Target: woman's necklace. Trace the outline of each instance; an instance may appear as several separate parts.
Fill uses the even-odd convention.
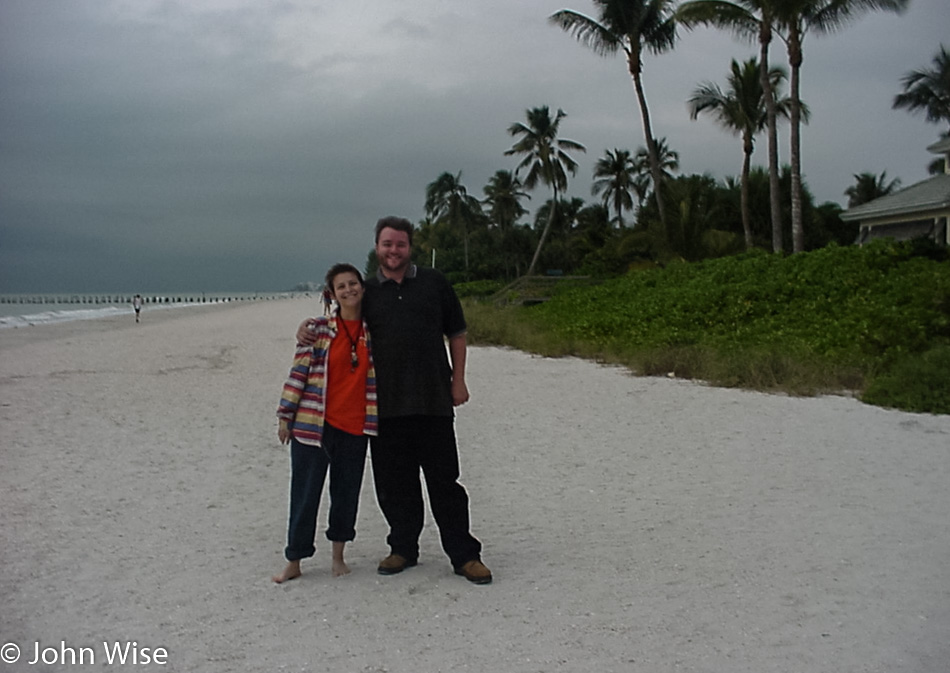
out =
[[[351,345],[351,372],[354,372],[359,364],[359,360],[357,352],[357,346],[362,335],[362,322],[360,319],[360,325],[355,339],[351,335],[347,327],[345,318],[344,320],[342,316],[339,316],[339,320],[348,339]]]

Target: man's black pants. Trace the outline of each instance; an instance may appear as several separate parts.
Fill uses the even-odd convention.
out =
[[[469,502],[466,490],[459,482],[459,463],[453,416],[407,416],[379,419],[379,436],[371,438],[371,454],[377,499],[390,528],[387,540],[393,553],[415,562],[419,554],[419,539],[424,523],[424,505],[421,488],[420,469],[424,475],[432,513],[439,530],[442,546],[456,569],[471,560],[480,559],[481,543],[470,534]]]

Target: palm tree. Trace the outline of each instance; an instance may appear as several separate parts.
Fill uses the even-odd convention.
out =
[[[584,146],[574,141],[558,137],[559,126],[566,113],[559,109],[553,118],[547,106],[543,106],[526,110],[527,124],[520,122],[513,123],[508,129],[509,135],[519,138],[504,155],[525,155],[516,170],[516,174],[527,168],[527,173],[522,183],[526,189],[533,190],[540,181],[553,188],[553,206],[550,210],[549,216],[526,275],[531,275],[536,267],[542,248],[550,230],[553,221],[560,192],[566,190],[568,182],[567,172],[575,175],[578,167],[577,163],[565,150],[587,151]]]
[[[801,109],[800,90],[800,69],[803,61],[802,42],[810,28],[821,35],[834,32],[863,13],[874,10],[902,12],[910,0],[783,0],[773,2],[777,24],[785,33],[789,65],[791,70],[790,85],[790,97],[791,107],[790,150],[792,185],[792,208],[791,213],[792,225],[793,253],[804,251],[804,235],[802,211],[801,149],[800,144]]]
[[[669,180],[672,176],[672,172],[679,170],[679,157],[678,152],[669,148],[667,143],[667,139],[664,137],[656,140],[656,151],[660,174],[664,182]],[[637,173],[652,180],[652,169],[650,165],[649,153],[647,148],[640,146],[634,158],[634,165]]]
[[[905,108],[911,112],[924,111],[927,121],[935,123],[946,122],[950,125],[950,54],[942,44],[939,51],[932,60],[933,70],[922,69],[909,72],[902,79],[904,92],[895,96],[892,108]]]
[[[513,227],[519,218],[528,212],[521,204],[521,199],[531,197],[526,192],[522,191],[522,183],[511,171],[503,170],[497,170],[483,190],[486,197],[482,203],[489,208],[488,212],[491,222],[503,231],[508,231]]]
[[[635,186],[638,196],[638,221],[650,229],[650,222],[659,220],[659,229],[665,231],[670,227],[676,213],[668,213],[666,222],[659,218],[659,213],[652,211],[649,203],[644,211],[645,195],[649,193],[652,185],[654,193],[657,188],[653,182],[648,150],[642,146],[638,147],[634,159],[634,165],[637,176]],[[679,156],[677,152],[669,148],[665,137],[656,140],[659,169],[664,191],[673,179],[672,172],[679,170]],[[664,195],[664,203],[668,202],[668,198]]]
[[[723,92],[717,84],[705,83],[699,86],[688,101],[691,118],[695,120],[701,112],[709,111],[723,127],[742,137],[743,147],[743,162],[740,183],[741,214],[746,250],[751,249],[753,245],[749,199],[749,174],[752,154],[754,150],[754,136],[763,130],[767,123],[767,113],[759,72],[759,64],[754,57],[741,64],[732,59],[727,91]],[[785,74],[781,68],[772,68],[769,75],[772,90],[776,91]],[[788,99],[777,100],[777,112],[785,117],[788,113]]]
[[[528,194],[522,190],[522,183],[511,171],[503,170],[498,170],[490,179],[488,183],[483,189],[486,198],[482,202],[488,209],[488,213],[491,223],[498,227],[501,256],[507,278],[513,255],[514,241],[513,230],[518,220],[528,212],[520,203],[523,198],[531,198]]]
[[[469,262],[468,237],[469,225],[473,223],[481,213],[480,202],[467,194],[467,190],[461,183],[461,172],[457,175],[445,172],[426,187],[426,197],[425,208],[427,216],[433,220],[444,218],[454,227],[461,230],[464,244],[464,261],[466,273],[469,269]]]
[[[612,202],[617,214],[618,228],[624,228],[623,209],[632,210],[634,206],[632,193],[637,191],[637,174],[636,167],[629,151],[617,149],[612,151],[608,150],[604,156],[596,162],[594,169],[594,180],[591,190],[593,196],[603,193],[605,206]]]
[[[844,195],[848,197],[848,207],[852,208],[889,194],[899,189],[901,182],[898,177],[886,183],[886,171],[883,171],[880,176],[867,172],[854,175],[856,183],[845,190]]]
[[[942,121],[950,123],[950,54],[941,43],[939,52],[933,57],[933,70],[922,69],[909,72],[902,79],[904,92],[895,96],[893,104],[894,109],[905,108],[912,112],[924,111],[927,121],[938,123]],[[928,166],[928,173],[932,175],[944,174],[948,169],[946,159],[941,157],[932,161]],[[950,138],[950,131],[940,133],[941,139]]]
[[[585,205],[584,200],[578,197],[559,198],[556,204],[552,198],[540,206],[535,216],[535,229],[539,229],[554,213],[549,237],[540,260],[545,268],[556,269],[568,274],[573,272],[579,261],[578,254],[584,254],[575,244],[575,236],[579,222],[579,216]]]
[[[707,255],[707,238],[718,217],[719,204],[718,191],[715,181],[710,175],[694,175],[680,177],[670,182],[669,202],[673,205],[670,228],[666,233],[666,242],[670,251],[688,261],[698,261]]]
[[[665,211],[660,186],[662,181],[656,143],[653,133],[647,103],[642,84],[643,52],[645,48],[657,55],[672,49],[676,38],[676,24],[672,17],[673,0],[593,0],[599,11],[599,20],[569,9],[562,10],[553,14],[549,20],[569,33],[601,56],[613,55],[622,49],[626,56],[628,70],[632,78],[639,105],[654,184],[658,187],[654,191],[661,222],[665,223]]]
[[[771,87],[769,60],[769,51],[774,29],[774,4],[780,0],[736,0],[732,2],[725,0],[690,0],[677,9],[676,20],[690,28],[701,24],[731,30],[740,38],[758,41],[760,49],[759,57],[760,77],[767,113],[768,145],[768,166],[773,252],[780,253],[783,248],[781,193],[778,158],[777,123],[778,112],[776,99]]]
[[[618,235],[611,225],[610,213],[607,204],[595,203],[584,206],[577,214],[576,223],[576,236],[574,240],[590,253],[604,248],[611,239]]]

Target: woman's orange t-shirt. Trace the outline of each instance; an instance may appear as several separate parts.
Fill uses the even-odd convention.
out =
[[[344,321],[339,317],[337,321],[338,331],[330,346],[327,365],[326,398],[326,422],[338,429],[353,435],[362,435],[365,423],[366,403],[366,385],[369,363],[365,334],[362,329],[362,320]],[[356,351],[359,363],[353,369],[352,362],[352,343],[349,337],[358,338]]]

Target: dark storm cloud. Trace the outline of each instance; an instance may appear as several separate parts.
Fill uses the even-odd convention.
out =
[[[278,290],[317,277],[335,260],[363,263],[372,245],[372,224],[384,213],[421,219],[425,185],[443,172],[461,173],[469,192],[477,196],[496,169],[513,169],[517,161],[502,155],[512,142],[505,129],[529,108],[545,104],[568,112],[561,133],[588,146],[570,192],[588,200],[592,164],[607,148],[635,149],[643,143],[640,116],[622,59],[598,57],[545,20],[562,3],[532,0],[310,2],[96,0],[3,0],[0,17],[0,291],[225,290]],[[814,115],[803,136],[805,177],[818,199],[840,201],[855,172],[885,170],[908,183],[922,178],[937,128],[889,106],[904,71],[927,65],[945,31],[947,12],[943,0],[915,0],[906,16],[867,16],[831,38],[807,37],[802,87]],[[656,132],[680,152],[682,171],[735,176],[742,156],[738,141],[708,120],[689,121],[685,101],[699,81],[723,81],[730,58],[749,58],[756,48],[710,30],[684,34],[674,53],[645,59],[644,82]],[[548,196],[540,189],[527,205],[536,209]],[[776,64],[786,61],[779,43],[771,56]],[[589,12],[587,1],[566,5]]]

